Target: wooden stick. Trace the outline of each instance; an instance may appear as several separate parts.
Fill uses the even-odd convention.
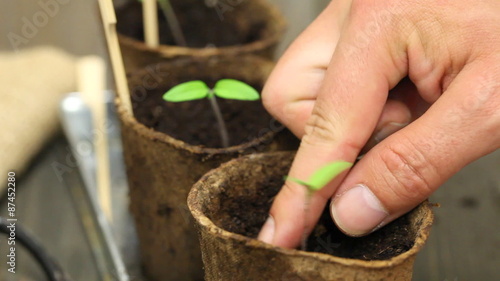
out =
[[[113,221],[110,185],[110,173],[108,147],[107,132],[107,119],[105,95],[105,82],[106,76],[105,69],[105,65],[102,59],[96,56],[88,56],[80,59],[77,64],[78,89],[91,111],[94,131],[93,132],[93,141],[96,161],[97,163],[96,169],[97,189],[98,200],[102,210],[109,222]]]
[[[154,48],[159,46],[159,39],[158,22],[157,7],[156,0],[142,0],[143,6],[143,24],[145,39],[145,43],[150,47]]]
[[[113,70],[117,93],[120,98],[122,104],[126,111],[133,115],[126,75],[117,35],[116,28],[116,17],[113,6],[112,0],[99,0],[100,10],[108,48],[108,52],[111,60]]]

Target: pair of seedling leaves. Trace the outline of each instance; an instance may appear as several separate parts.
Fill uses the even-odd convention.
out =
[[[206,98],[209,100],[218,125],[218,126],[222,147],[228,147],[230,143],[229,136],[223,117],[215,97],[226,99],[230,99],[248,101],[252,101],[260,99],[260,95],[255,89],[243,82],[232,79],[222,79],[216,83],[213,89],[211,89],[202,81],[198,80],[182,83],[172,88],[164,94],[163,99],[170,102],[183,102]]]
[[[250,101],[259,100],[261,95],[253,88],[245,83],[234,79],[222,79],[216,83],[213,89],[211,89],[202,81],[198,80],[186,82],[178,85],[174,87],[164,94],[163,99],[170,102],[181,102],[207,98],[212,98],[215,96],[225,99],[243,100]]]

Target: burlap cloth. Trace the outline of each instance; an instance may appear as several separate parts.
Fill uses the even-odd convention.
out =
[[[6,186],[7,173],[14,170],[18,177],[24,172],[30,161],[40,150],[44,145],[59,129],[58,109],[59,103],[64,94],[73,91],[75,87],[75,69],[74,58],[60,50],[50,47],[39,47],[23,50],[19,52],[0,52],[0,112],[0,127],[2,132],[0,136],[0,197],[3,197]]]

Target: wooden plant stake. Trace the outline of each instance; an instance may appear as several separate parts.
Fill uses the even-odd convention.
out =
[[[107,118],[105,96],[105,66],[103,61],[100,57],[94,56],[87,56],[79,60],[77,65],[78,75],[78,88],[81,93],[84,100],[90,108],[91,112],[94,131],[93,134],[93,142],[96,161],[97,162],[96,169],[97,197],[102,210],[109,222],[112,222],[112,209],[110,185],[110,174],[107,132],[106,128]]]
[[[108,51],[111,61],[117,93],[120,98],[125,110],[131,114],[132,114],[132,109],[126,75],[120,48],[119,46],[116,28],[116,17],[113,6],[112,0],[99,0],[99,3],[104,30],[108,47]]]
[[[152,48],[155,48],[159,46],[159,32],[157,14],[157,7],[156,0],[142,0],[143,10],[143,21],[144,33],[146,45]]]

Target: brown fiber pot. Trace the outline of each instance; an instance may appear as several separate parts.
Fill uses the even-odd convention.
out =
[[[178,123],[183,126],[174,127],[176,133],[183,132],[178,136],[185,137],[191,132],[187,129],[197,126],[203,119],[191,114],[209,103],[205,99],[193,103],[194,107],[183,108],[191,103],[166,103],[161,98],[162,93],[180,82],[197,79],[204,80],[210,85],[215,81],[222,78],[232,78],[244,81],[260,89],[263,85],[273,64],[258,57],[225,58],[212,57],[208,58],[177,59],[171,62],[153,65],[132,74],[129,80],[134,114],[124,109],[121,101],[117,98],[116,103],[122,127],[122,137],[130,191],[131,211],[134,217],[140,243],[143,267],[145,275],[152,280],[203,280],[202,263],[197,234],[186,204],[187,194],[194,183],[206,172],[233,158],[246,154],[262,151],[288,150],[297,148],[298,141],[291,133],[280,126],[267,115],[259,102],[250,103],[219,100],[222,110],[233,107],[234,111],[229,115],[228,126],[230,132],[238,131],[239,127],[249,128],[255,130],[239,140],[243,141],[228,148],[208,148],[201,145],[193,145],[158,130],[163,130],[165,126]],[[250,124],[234,124],[247,110],[260,113],[251,115],[266,116],[263,123],[261,119],[251,119],[257,126]],[[156,130],[136,121],[139,119],[151,126],[160,126]],[[203,133],[198,138],[204,138],[208,133]],[[178,112],[179,107],[186,112]],[[176,121],[176,117],[183,121]]]
[[[142,5],[137,1],[133,1],[116,11],[117,17],[117,29],[119,33],[119,41],[125,66],[128,73],[146,65],[175,57],[194,56],[207,56],[220,55],[235,56],[243,54],[252,54],[272,58],[274,52],[285,31],[286,21],[277,8],[272,5],[266,0],[220,0],[216,7],[209,7],[205,4],[205,0],[170,0],[179,20],[187,41],[188,47],[175,46],[172,37],[162,13],[159,10],[160,46],[156,48],[149,48],[144,42],[142,15]]]
[[[266,218],[272,199],[283,183],[283,175],[287,175],[293,156],[292,152],[277,152],[249,155],[226,163],[205,175],[193,187],[188,198],[188,206],[198,226],[205,272],[205,281],[230,281],[257,280],[290,281],[357,280],[361,281],[380,280],[411,280],[415,256],[422,247],[429,234],[433,218],[432,212],[428,202],[422,204],[401,218],[368,236],[357,238],[345,236],[336,228],[327,213],[320,221],[308,240],[308,252],[277,247],[258,241],[255,237]],[[376,249],[384,244],[389,255]]]

